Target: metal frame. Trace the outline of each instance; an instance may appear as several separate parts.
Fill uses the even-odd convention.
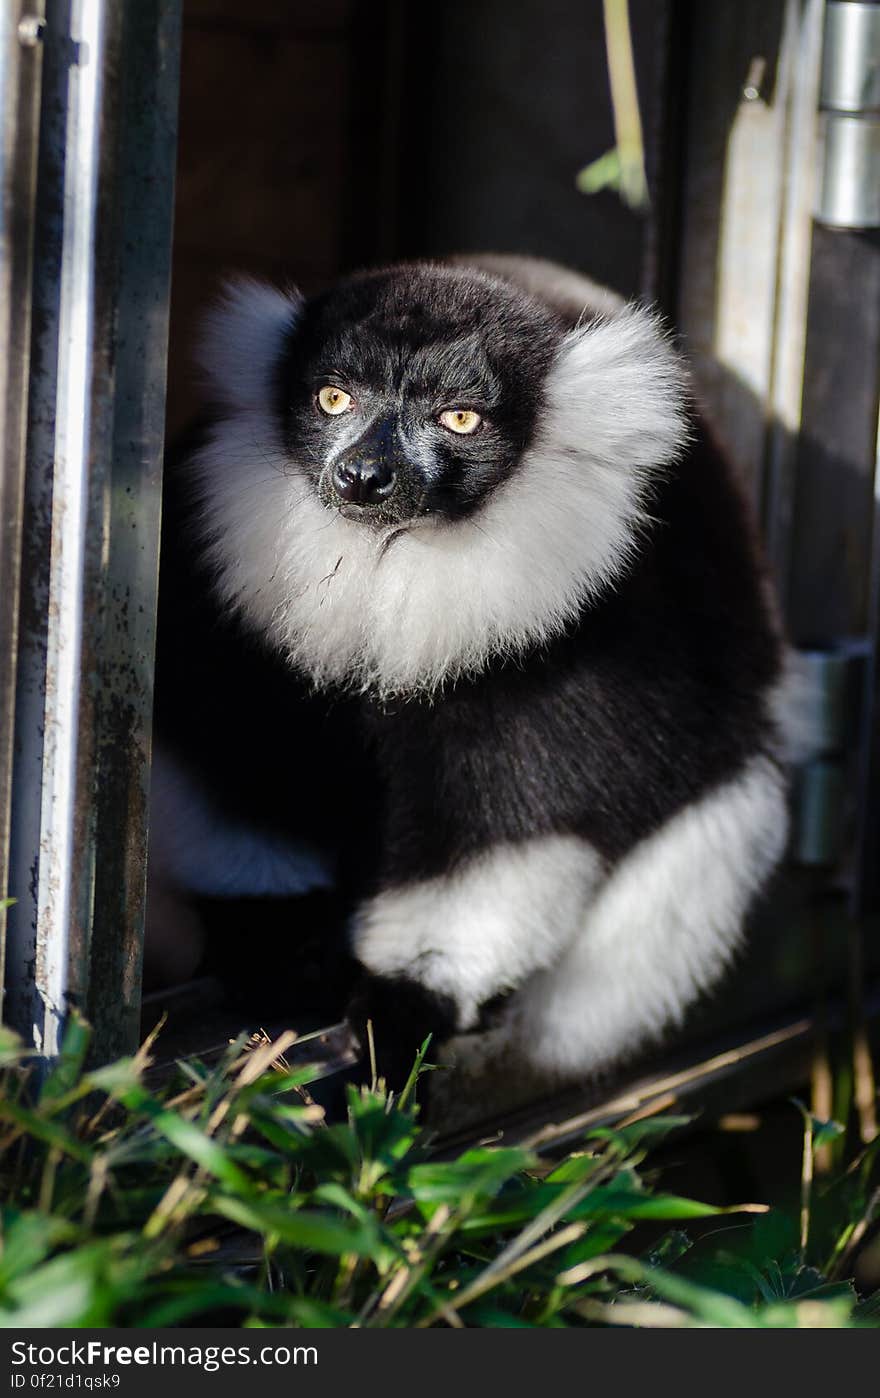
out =
[[[0,360],[0,441],[3,453],[3,468],[0,472],[0,984],[3,976],[6,914],[4,903],[9,893],[8,862],[11,808],[11,781],[18,642],[18,608],[26,450],[26,426],[31,315],[31,284],[35,222],[36,174],[42,56],[41,32],[43,5],[22,0],[17,4],[7,4],[0,15],[0,215],[0,342],[6,349]]]
[[[9,891],[18,900],[9,913],[4,1017],[47,1057],[57,1054],[67,1012],[75,1004],[93,1019],[98,1057],[132,1049],[138,1036],[155,612],[180,32],[180,0],[141,0],[129,6],[102,0],[48,0],[45,25],[30,359],[11,813]]]

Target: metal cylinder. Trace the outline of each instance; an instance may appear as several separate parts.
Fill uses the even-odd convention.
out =
[[[830,227],[845,229],[867,229],[880,226],[880,5],[848,0],[831,0],[826,9],[820,94],[821,122],[821,176],[815,213],[818,220]]]
[[[820,107],[841,112],[862,113],[874,110],[880,111],[880,5],[859,3],[854,0],[833,0],[826,7],[820,99]]]
[[[822,173],[816,217],[827,226],[845,229],[867,229],[880,226],[880,117],[853,116],[834,112],[823,116]]]

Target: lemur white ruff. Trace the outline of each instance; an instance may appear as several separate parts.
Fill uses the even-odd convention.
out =
[[[248,282],[232,287],[209,320],[202,349],[211,419],[169,486],[183,544],[172,549],[160,637],[158,735],[188,770],[181,792],[199,790],[180,865],[228,847],[230,823],[249,821],[273,846],[249,889],[246,864],[236,870],[237,893],[265,893],[266,869],[275,870],[277,896],[302,893],[304,866],[342,889],[354,954],[368,974],[351,1013],[371,1017],[389,1065],[398,1049],[407,1067],[424,1032],[435,1031],[458,1062],[512,1052],[550,1075],[584,1075],[657,1036],[721,975],[739,941],[746,912],[781,856],[787,830],[775,702],[783,654],[745,507],[722,456],[687,409],[682,367],[655,318],[548,264],[500,258],[399,266],[353,277],[310,301]]]

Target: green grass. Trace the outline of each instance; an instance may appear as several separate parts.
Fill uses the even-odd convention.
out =
[[[801,1217],[757,1206],[728,1210],[663,1192],[649,1155],[683,1119],[664,1116],[589,1134],[578,1151],[550,1163],[520,1148],[474,1148],[451,1160],[432,1159],[415,1100],[421,1063],[398,1101],[379,1088],[349,1092],[347,1122],[328,1125],[308,1094],[309,1069],[291,1070],[283,1058],[284,1045],[234,1043],[218,1065],[179,1064],[179,1080],[160,1091],[148,1086],[149,1049],[98,1071],[85,1071],[89,1028],[74,1019],[59,1064],[38,1090],[25,1053],[7,1031],[1,1031],[0,1164],[0,1319],[8,1326],[280,1325],[297,1327],[554,1326],[856,1327],[880,1325],[878,1298],[860,1297],[847,1277],[875,1206],[877,1150],[870,1148],[849,1162],[839,1182],[826,1189],[805,1247]],[[834,1128],[807,1120],[809,1145]],[[713,1229],[705,1221],[725,1213],[735,1215]],[[809,1226],[814,1201],[809,1191],[804,1201]]]

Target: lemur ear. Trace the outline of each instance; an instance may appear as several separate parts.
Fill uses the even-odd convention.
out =
[[[237,279],[226,284],[220,298],[204,317],[196,351],[196,360],[202,371],[209,398],[216,406],[241,410],[271,411],[275,369],[287,338],[298,320],[303,302],[297,291],[284,292],[268,284],[249,279]]]
[[[626,466],[647,472],[676,459],[689,437],[687,372],[659,317],[641,307],[629,306],[568,332],[546,381],[547,419],[572,440],[582,440],[591,457],[610,466]]]

